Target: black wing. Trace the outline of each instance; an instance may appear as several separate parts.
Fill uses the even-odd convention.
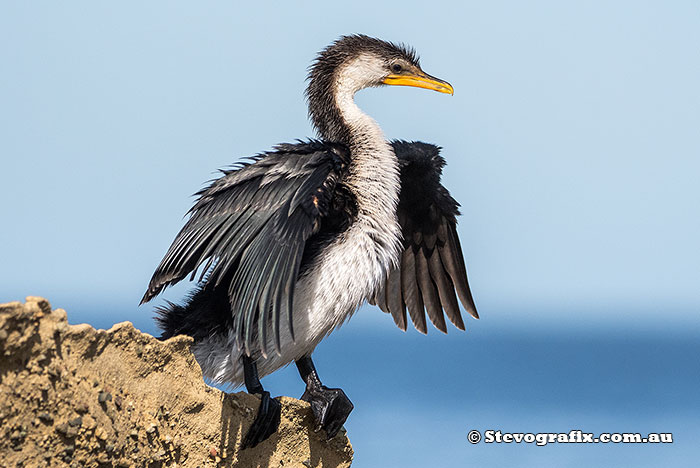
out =
[[[190,218],[179,233],[155,272],[141,303],[149,301],[167,287],[178,282],[191,273],[191,281],[200,270],[200,282],[206,274],[208,285],[227,287],[234,327],[249,356],[255,334],[265,356],[267,320],[272,320],[276,350],[280,352],[280,315],[286,315],[292,336],[292,315],[293,291],[307,239],[318,230],[332,203],[336,185],[349,160],[349,152],[342,146],[312,141],[308,143],[280,145],[274,151],[256,156],[253,161],[233,170],[223,171],[224,175],[197,194],[199,198],[190,212]]]
[[[389,272],[385,283],[377,292],[372,302],[379,306],[383,311],[391,314],[396,324],[403,330],[407,329],[406,307],[417,331],[427,333],[425,310],[433,324],[441,331],[447,332],[443,309],[452,323],[461,330],[465,330],[455,291],[467,311],[474,317],[478,316],[468,284],[466,269],[456,228],[456,218],[459,214],[458,204],[440,182],[442,169],[445,164],[437,146],[420,142],[392,141],[400,166],[401,189],[397,214],[404,238],[404,247],[399,266]]]

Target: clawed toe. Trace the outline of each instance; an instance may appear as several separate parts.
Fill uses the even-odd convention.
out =
[[[265,391],[261,395],[261,400],[257,415],[242,442],[242,449],[254,447],[277,431],[280,423],[281,413],[281,404],[275,399],[271,398],[269,392]]]

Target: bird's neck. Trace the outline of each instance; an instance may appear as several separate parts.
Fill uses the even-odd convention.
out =
[[[355,81],[352,67],[343,67],[332,72],[315,70],[306,93],[309,101],[309,116],[323,140],[346,145],[350,150],[352,160],[351,165],[350,178],[363,178],[367,188],[360,195],[369,193],[382,188],[391,192],[395,190],[397,199],[399,186],[398,163],[392,147],[387,141],[377,122],[361,110],[354,101],[355,92],[362,86]]]
[[[396,210],[400,187],[398,161],[392,147],[387,141],[379,125],[359,108],[354,100],[354,95],[361,87],[356,78],[357,72],[350,66],[327,70],[323,64],[312,71],[309,86],[306,93],[309,103],[309,115],[323,140],[346,145],[350,149],[351,162],[342,182],[351,189],[356,197],[361,218],[369,223],[371,219],[389,221],[396,226]]]
[[[396,213],[400,191],[399,167],[397,157],[376,121],[360,110],[354,101],[354,93],[339,93],[334,97],[341,121],[346,129],[346,143],[350,149],[351,161],[342,182],[349,188],[357,200],[358,212],[355,225],[369,241],[367,247],[378,263],[378,271],[383,272],[397,262],[401,244],[401,234]]]
[[[333,71],[322,69],[313,71],[311,80],[306,92],[309,106],[309,116],[323,140],[346,145],[352,151],[356,150],[364,153],[371,150],[379,150],[383,153],[389,153],[395,159],[390,145],[386,141],[382,131],[378,124],[358,107],[354,100],[354,95],[361,87],[354,76],[353,66],[339,67]]]
[[[361,110],[354,101],[354,92],[345,92],[341,90],[334,97],[334,104],[338,111],[339,122],[343,129],[342,133],[337,136],[343,139],[340,141],[349,147],[352,160],[345,181],[354,191],[360,202],[365,202],[374,210],[387,210],[395,213],[396,203],[398,202],[399,180],[398,161],[391,146],[387,141],[377,122]],[[380,202],[384,206],[377,206]]]
[[[358,213],[354,225],[360,238],[366,239],[365,243],[360,242],[356,245],[366,246],[363,250],[377,262],[379,272],[376,280],[380,282],[383,272],[397,261],[401,245],[401,233],[396,214],[400,189],[399,167],[397,157],[378,124],[358,107],[354,100],[355,89],[351,86],[332,86],[331,82],[323,79],[316,79],[311,82],[307,91],[311,119],[324,140],[346,145],[350,149],[351,161],[341,181],[352,192],[357,202]],[[337,82],[348,84],[342,75]]]
[[[339,122],[343,129],[338,136],[350,149],[354,160],[375,159],[396,163],[396,157],[391,146],[386,140],[382,130],[375,120],[361,110],[354,101],[354,93],[350,92],[339,91],[334,97],[334,103],[338,113]]]

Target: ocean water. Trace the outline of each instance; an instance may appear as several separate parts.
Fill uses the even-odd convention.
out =
[[[356,407],[345,426],[356,453],[353,467],[483,467],[694,466],[700,456],[700,335],[696,326],[668,325],[630,326],[619,320],[608,326],[552,325],[544,327],[504,321],[469,321],[467,334],[451,328],[446,336],[432,329],[427,336],[398,330],[388,317],[367,307],[343,327],[332,334],[317,348],[313,360],[325,385],[343,388]],[[673,433],[673,444],[549,444],[545,446],[523,443],[468,443],[467,434],[472,429],[520,433],[556,433],[580,430],[586,433]],[[118,313],[96,316],[81,310],[68,313],[71,323],[86,321],[104,329],[116,320],[131,320],[145,332],[156,333],[147,310],[121,318]],[[293,365],[263,379],[263,385],[274,395],[301,396],[304,387]]]

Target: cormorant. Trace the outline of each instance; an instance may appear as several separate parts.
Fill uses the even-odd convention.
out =
[[[281,407],[260,384],[259,375],[264,376],[294,361],[307,387],[302,398],[310,403],[318,424],[331,439],[339,430],[354,407],[342,390],[322,385],[310,356],[319,342],[368,300],[390,314],[402,331],[407,328],[406,309],[417,330],[427,333],[425,311],[437,329],[447,332],[443,311],[457,328],[465,330],[456,296],[472,316],[478,317],[467,282],[466,270],[456,229],[457,203],[439,181],[445,162],[436,146],[420,142],[387,141],[377,123],[358,108],[353,95],[363,88],[385,85],[414,86],[452,94],[453,86],[422,71],[414,50],[363,35],[344,36],[323,50],[310,68],[307,92],[309,117],[322,139],[279,145],[227,171],[200,192],[186,222],[153,275],[142,303],[152,300],[163,289],[199,272],[199,285],[181,306],[171,303],[157,309],[163,339],[182,333],[194,337],[193,352],[205,376],[218,383],[245,384],[247,391],[262,396],[257,418],[243,440],[243,447],[254,446],[277,430]]]

